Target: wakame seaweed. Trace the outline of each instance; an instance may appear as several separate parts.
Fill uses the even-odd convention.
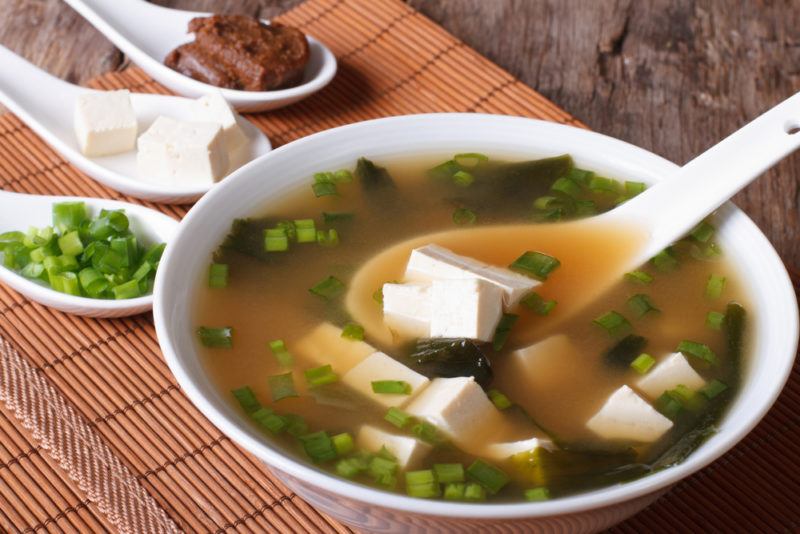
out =
[[[410,355],[414,363],[415,370],[429,377],[464,377],[473,376],[478,384],[485,389],[490,385],[493,377],[490,361],[480,347],[473,340],[457,338],[435,338],[418,340]]]
[[[270,255],[265,249],[264,244],[264,231],[268,228],[275,226],[275,221],[268,218],[246,219],[235,219],[229,233],[220,247],[213,256],[218,260],[225,257],[226,249],[233,250],[266,262]]]
[[[366,192],[386,189],[392,189],[396,188],[394,181],[386,168],[377,165],[366,158],[362,157],[357,160],[355,173]]]
[[[647,344],[647,338],[633,334],[629,334],[608,350],[604,356],[604,360],[610,365],[626,369],[630,366],[631,362],[639,355]]]
[[[737,370],[740,365],[743,347],[746,313],[745,308],[736,302],[732,302],[727,305],[722,327],[726,339],[727,347],[727,357],[733,364]]]

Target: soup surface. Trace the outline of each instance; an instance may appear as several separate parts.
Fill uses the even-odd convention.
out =
[[[620,271],[644,238],[637,230],[603,223],[576,226],[563,221],[605,211],[641,192],[642,184],[608,179],[574,167],[569,156],[531,161],[495,161],[479,155],[462,155],[443,163],[420,158],[379,162],[385,169],[362,159],[354,169],[319,173],[309,184],[251,219],[234,222],[231,234],[215,255],[209,277],[198,281],[193,322],[198,328],[198,349],[210,377],[250,423],[273,442],[324,469],[368,485],[421,497],[472,501],[552,498],[636,478],[681,461],[711,433],[736,391],[741,374],[744,327],[744,289],[737,274],[714,243],[713,222],[707,221],[645,266],[606,286],[601,281]],[[538,277],[541,283],[518,304],[506,307],[492,338],[485,342],[463,339],[429,342],[384,324],[382,284],[407,282],[405,270],[411,251],[432,244],[484,263]],[[472,420],[469,429],[436,427],[436,419],[405,412],[432,385],[463,385],[480,402],[493,404],[489,420]],[[355,362],[377,350],[435,382],[412,389],[401,375],[373,377],[371,394],[355,389],[345,378]],[[514,261],[528,251],[559,262],[549,273],[529,270]],[[445,408],[470,420],[471,403],[462,399]],[[485,392],[462,379],[473,375]],[[396,449],[412,446],[411,459]]]

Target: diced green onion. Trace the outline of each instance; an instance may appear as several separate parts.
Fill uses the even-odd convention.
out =
[[[130,281],[117,285],[111,289],[115,299],[119,300],[124,299],[129,299],[139,297],[141,294],[139,283],[137,280],[130,280]]]
[[[347,478],[353,478],[367,469],[368,463],[361,458],[357,457],[350,458],[345,458],[340,460],[336,463],[335,470],[338,475]]]
[[[722,326],[725,319],[725,315],[721,313],[714,311],[709,311],[706,316],[706,320],[705,322],[706,326],[714,330],[721,330]]]
[[[486,491],[483,486],[477,483],[468,483],[465,485],[464,496],[464,500],[471,501],[484,501],[486,498]]]
[[[228,281],[229,266],[227,264],[215,263],[211,263],[209,269],[208,286],[211,288],[223,288],[227,287]]]
[[[408,424],[415,419],[407,413],[395,407],[389,408],[384,417],[384,420],[401,429],[408,425]]]
[[[687,340],[682,340],[677,347],[677,351],[687,355],[695,357],[714,365],[716,365],[717,361],[715,353],[705,344]]]
[[[671,397],[679,402],[683,407],[692,411],[697,411],[705,406],[705,401],[699,394],[691,390],[686,385],[679,384],[673,389],[667,392]]]
[[[454,160],[449,160],[442,163],[429,170],[428,173],[430,175],[437,178],[452,178],[452,176],[462,168],[458,165]]]
[[[462,187],[467,187],[473,183],[475,179],[473,175],[468,172],[463,170],[459,170],[452,175],[453,182]]]
[[[288,413],[283,416],[286,420],[288,424],[287,430],[289,434],[295,437],[299,437],[308,433],[309,428],[307,423],[301,416],[293,414]]]
[[[464,500],[465,496],[465,490],[466,484],[462,483],[449,483],[444,486],[443,497],[446,500]]]
[[[477,220],[477,216],[474,211],[464,207],[460,207],[455,209],[452,216],[452,219],[455,224],[462,226],[475,224]]]
[[[594,175],[594,172],[574,167],[567,172],[566,176],[576,182],[582,185],[589,185],[591,179]]]
[[[462,153],[454,155],[453,161],[461,167],[470,168],[478,166],[479,164],[487,162],[489,158],[486,155],[478,153]]]
[[[307,455],[316,463],[320,463],[332,460],[337,458],[337,453],[333,441],[326,431],[319,431],[311,434],[300,436],[299,439]]]
[[[320,245],[324,246],[331,247],[335,246],[339,244],[339,237],[338,233],[336,229],[329,229],[327,232],[320,230],[316,232],[316,240]]]
[[[673,255],[670,248],[668,248],[663,250],[651,259],[652,264],[661,272],[668,272],[673,270],[677,267],[678,263],[677,259]]]
[[[67,255],[76,256],[83,252],[84,247],[77,231],[72,231],[65,234],[58,238],[58,244],[63,254]]]
[[[44,267],[41,263],[30,262],[21,269],[20,274],[25,277],[31,279],[36,279],[41,278],[45,270]]]
[[[710,238],[714,235],[715,231],[715,227],[706,221],[702,221],[694,228],[690,232],[691,237],[695,239],[696,241],[704,243],[708,242]]]
[[[642,353],[631,362],[630,367],[640,374],[645,374],[652,368],[656,361],[652,356],[646,353]]]
[[[310,387],[313,388],[337,382],[339,378],[337,374],[333,372],[331,364],[329,364],[310,369],[304,371],[304,375]]]
[[[275,228],[273,229],[268,229],[264,230],[264,249],[268,252],[278,252],[287,251],[289,247],[289,239],[286,230],[282,228]]]
[[[641,284],[650,284],[654,280],[653,276],[644,271],[639,270],[635,270],[627,273],[624,275],[626,280]]]
[[[496,389],[491,389],[487,391],[487,395],[495,406],[500,410],[504,410],[510,407],[512,404],[506,395]]]
[[[442,439],[439,434],[437,428],[432,424],[425,421],[421,421],[412,426],[411,430],[413,434],[423,441],[435,445],[441,443]]]
[[[349,212],[322,212],[323,220],[326,224],[331,224],[337,222],[342,222],[350,220],[354,217],[354,214]]]
[[[673,420],[678,416],[682,409],[682,406],[680,402],[672,397],[668,392],[664,392],[654,403],[654,407],[662,414],[668,418]]]
[[[276,358],[279,364],[284,367],[290,367],[294,364],[294,359],[291,353],[287,349],[283,340],[278,339],[269,342],[268,345],[271,351]]]
[[[560,261],[556,258],[540,252],[532,251],[527,251],[509,266],[513,270],[517,271],[540,280],[546,280],[551,273],[560,266]]]
[[[278,401],[285,398],[298,396],[294,385],[292,372],[287,372],[287,373],[269,376],[267,378],[268,383],[273,401]]]
[[[335,435],[331,438],[333,443],[334,448],[339,456],[343,456],[353,451],[355,446],[353,438],[349,433],[346,432]]]
[[[301,220],[295,220],[294,224],[296,235],[296,239],[298,243],[312,243],[317,241],[317,233],[314,219],[303,219]]]
[[[611,337],[617,337],[623,333],[627,332],[631,326],[626,318],[617,312],[612,310],[598,317],[591,322],[605,329]]]
[[[539,315],[546,316],[557,306],[557,300],[545,300],[537,292],[531,292],[520,301],[521,304]]]
[[[293,221],[283,220],[285,221],[279,221],[276,225],[276,229],[284,231],[287,238],[291,241],[297,241],[297,228]]]
[[[575,200],[575,212],[577,216],[584,217],[594,215],[598,212],[597,206],[595,202],[591,200]]]
[[[349,183],[353,181],[353,176],[352,172],[346,169],[342,169],[336,171],[332,173],[332,181],[336,183]]]
[[[88,219],[86,207],[84,202],[76,201],[78,202],[65,202],[52,204],[52,223],[55,230],[62,234],[78,229],[84,221]]]
[[[152,265],[158,265],[158,264],[165,249],[166,245],[165,243],[157,243],[148,248],[143,256],[142,261],[146,261]]]
[[[345,284],[335,277],[333,276],[329,276],[324,279],[308,290],[311,292],[311,293],[327,300],[333,299],[342,293],[345,288]]]
[[[271,409],[262,407],[258,409],[251,414],[252,419],[256,421],[261,426],[265,428],[273,434],[280,434],[287,428],[289,424],[286,418],[275,413]]]
[[[550,189],[574,198],[578,197],[581,193],[581,186],[569,178],[565,177],[560,177],[551,185]]]
[[[346,324],[342,330],[341,337],[343,338],[350,339],[356,341],[363,341],[365,337],[364,327],[359,324],[352,322]]]
[[[513,326],[519,318],[519,315],[504,313],[499,321],[495,331],[492,343],[494,351],[500,351],[507,341]]]
[[[463,465],[460,463],[437,463],[433,465],[433,470],[439,483],[447,483],[464,482],[465,478],[465,473]]]
[[[380,380],[371,382],[372,392],[379,394],[394,394],[409,395],[412,391],[412,387],[408,382],[399,380]]]
[[[312,184],[312,189],[314,193],[317,198],[327,196],[334,196],[338,194],[336,183],[332,182],[324,181],[326,182],[316,182]]]
[[[646,190],[646,185],[642,182],[629,181],[625,181],[624,185],[625,189],[625,193],[628,198],[632,198],[640,194]]]
[[[221,328],[205,327],[200,326],[196,331],[203,346],[213,348],[232,348],[232,343],[233,329],[230,327],[219,327]]]
[[[367,468],[369,474],[373,479],[376,482],[385,486],[393,487],[396,483],[396,474],[398,469],[398,465],[397,461],[377,454],[376,456],[372,457]]]
[[[439,496],[439,483],[433,470],[420,470],[416,471],[409,471],[405,473],[406,492],[410,496],[420,498],[431,498]]]
[[[704,386],[700,391],[704,395],[709,399],[713,399],[714,398],[729,388],[727,385],[721,381],[717,379],[713,379]]]
[[[726,284],[726,278],[722,276],[714,274],[710,274],[706,287],[706,296],[712,299],[716,299],[720,297],[723,291]]]
[[[656,307],[655,307],[649,297],[644,294],[635,294],[627,300],[627,304],[636,317],[642,317],[650,312],[656,312],[661,311]]]
[[[619,191],[620,184],[616,180],[595,176],[589,180],[589,187],[593,192],[600,193],[615,193]]]
[[[477,459],[466,470],[467,476],[482,486],[491,494],[496,494],[511,480],[505,472],[481,459]]]
[[[693,258],[704,261],[714,260],[720,256],[721,256],[722,252],[718,244],[713,242],[709,242],[701,246],[694,244],[690,249],[690,253]]]
[[[235,389],[231,392],[245,412],[249,414],[254,412],[260,408],[261,406],[256,397],[255,394],[249,386],[243,386],[243,387]]]
[[[78,274],[79,281],[81,286],[87,294],[89,296],[93,298],[100,298],[104,291],[106,291],[110,286],[108,280],[97,270],[91,267],[88,267],[81,270]]]
[[[544,487],[538,487],[536,488],[526,489],[523,494],[526,501],[533,502],[548,500],[550,498],[550,494],[548,488]]]

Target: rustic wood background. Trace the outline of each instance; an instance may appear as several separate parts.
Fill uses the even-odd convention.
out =
[[[634,143],[682,164],[750,119],[800,89],[800,3],[795,0],[702,0],[408,0],[410,4],[598,131]],[[79,84],[103,72],[125,67],[127,58],[60,0],[0,0],[0,43],[60,77]],[[735,198],[769,237],[787,263],[800,268],[800,157],[794,155]],[[302,0],[158,0],[159,4],[202,11],[241,12],[268,18],[293,6]]]

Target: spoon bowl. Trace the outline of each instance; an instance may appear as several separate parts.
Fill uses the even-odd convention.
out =
[[[215,184],[166,185],[137,178],[136,150],[109,156],[90,158],[81,154],[73,128],[73,105],[78,95],[93,91],[61,80],[39,69],[0,45],[0,103],[5,105],[73,165],[97,181],[126,195],[155,202],[179,204],[194,201],[208,191]],[[192,100],[181,97],[151,94],[131,93],[131,100],[139,125],[139,133],[144,132],[160,114],[183,120],[193,120]],[[248,139],[248,145],[241,149],[232,165],[231,172],[244,163],[270,151],[272,147],[267,137],[250,122],[240,117],[239,124]]]
[[[186,96],[197,97],[217,88],[184,75],[164,65],[163,60],[171,50],[192,39],[186,32],[191,18],[208,16],[212,13],[193,12],[166,8],[139,0],[64,0],[154,79],[175,92]],[[296,102],[320,90],[331,81],[337,71],[337,61],[332,52],[322,43],[310,36],[306,36],[310,47],[310,56],[302,83],[294,87],[269,91],[248,91],[220,88],[225,99],[238,110],[255,112],[281,108]]]

